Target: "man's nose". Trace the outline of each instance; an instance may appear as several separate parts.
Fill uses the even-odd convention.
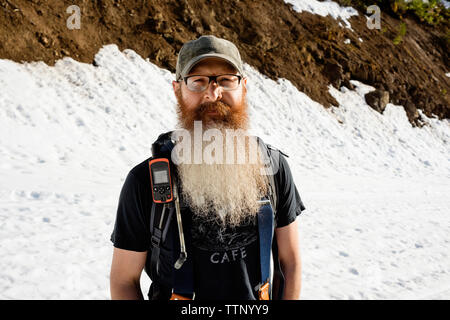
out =
[[[216,81],[211,81],[208,86],[208,87],[205,91],[205,100],[212,101],[216,101],[221,99],[222,97],[222,88],[218,85]]]

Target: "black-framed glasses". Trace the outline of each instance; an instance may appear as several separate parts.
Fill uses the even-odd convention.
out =
[[[221,75],[210,76],[198,75],[192,75],[184,77],[183,79],[187,87],[190,91],[197,92],[201,92],[207,89],[212,80],[213,81],[216,82],[223,90],[228,91],[234,90],[238,88],[242,77],[241,75],[231,74],[223,74]]]

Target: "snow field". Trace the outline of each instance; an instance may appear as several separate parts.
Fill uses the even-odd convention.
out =
[[[112,249],[110,240],[120,188],[128,171],[149,156],[151,144],[160,133],[173,129],[176,123],[175,100],[171,85],[174,75],[154,65],[130,50],[120,52],[114,44],[102,48],[95,57],[96,66],[80,63],[68,58],[58,61],[53,68],[39,62],[20,64],[0,59],[0,291],[0,299],[109,299],[109,271]],[[302,299],[438,299],[450,297],[450,253],[449,146],[449,122],[423,116],[425,124],[423,128],[411,128],[402,106],[388,105],[382,116],[365,103],[363,94],[374,89],[354,80],[355,90],[328,88],[340,105],[326,109],[299,91],[287,80],[272,81],[245,64],[249,90],[248,94],[252,132],[288,154],[288,160],[301,196],[307,209],[300,218],[301,246],[303,262],[303,280]],[[144,294],[148,291],[149,280],[143,275],[141,281]]]

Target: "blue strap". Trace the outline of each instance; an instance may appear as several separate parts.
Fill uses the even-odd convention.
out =
[[[260,257],[261,279],[261,285],[271,280],[270,279],[270,266],[271,252],[272,242],[274,230],[274,217],[272,207],[268,199],[267,202],[262,205],[258,213],[258,227],[259,237]]]

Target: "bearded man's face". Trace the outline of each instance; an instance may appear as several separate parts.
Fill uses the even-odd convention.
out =
[[[187,163],[178,165],[178,170],[183,196],[195,215],[217,220],[229,225],[237,225],[248,219],[256,216],[259,206],[257,202],[267,191],[267,181],[265,176],[261,174],[262,165],[259,160],[255,163],[195,163]],[[246,87],[247,79],[243,78],[235,90],[226,91],[215,82],[211,82],[203,92],[192,92],[183,81],[172,83],[178,103],[177,107],[178,121],[180,127],[192,133],[190,136],[194,137],[194,121],[201,121],[203,130],[218,129],[223,134],[224,142],[223,151],[225,155],[226,143],[235,143],[235,141],[225,141],[226,130],[235,130],[237,139],[241,138],[245,140],[245,151],[249,159],[259,159],[259,156],[249,155],[258,152],[257,150],[250,150],[248,140],[243,136],[248,136],[248,108],[246,100]],[[236,74],[236,70],[229,64],[223,60],[215,58],[210,58],[199,61],[189,73],[189,75],[196,75],[213,76],[227,74]],[[205,150],[207,142],[201,142],[200,150]]]
[[[246,87],[247,79],[243,78],[238,88],[230,91],[226,91],[215,82],[210,83],[206,90],[202,92],[193,92],[189,90],[183,81],[173,83],[174,89],[178,104],[177,112],[179,125],[183,128],[189,130],[193,129],[193,125],[194,121],[202,121],[204,128],[222,126],[232,129],[248,129],[248,108],[246,100]],[[236,70],[229,64],[221,59],[213,58],[209,58],[201,61],[189,72],[189,75],[204,75],[208,76],[212,75],[237,74]]]

